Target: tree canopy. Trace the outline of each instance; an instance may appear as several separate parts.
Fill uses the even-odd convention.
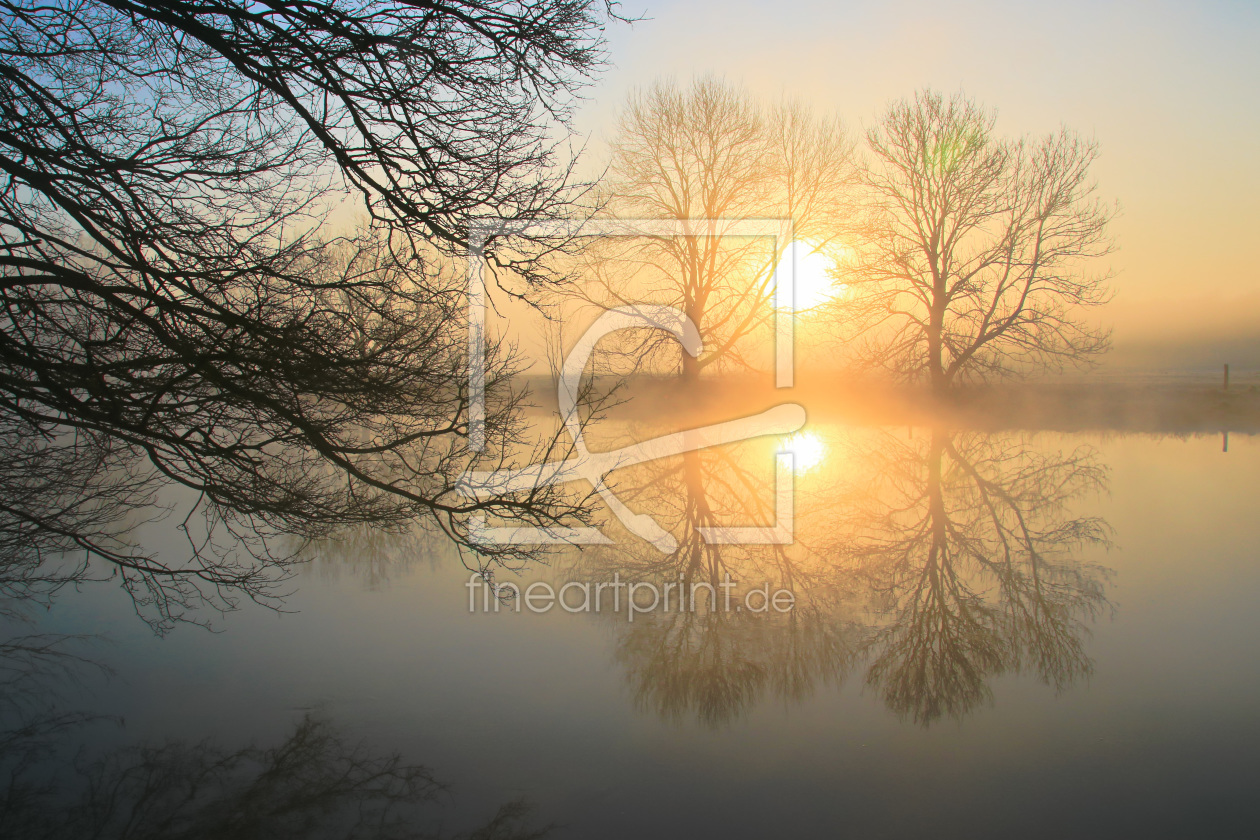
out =
[[[214,552],[210,530],[194,541],[190,565],[146,554],[128,540],[126,520],[164,483],[191,487],[211,526],[312,536],[349,522],[397,525],[422,516],[467,543],[461,517],[474,508],[545,524],[581,511],[539,491],[522,498],[470,502],[455,494],[455,479],[468,463],[465,290],[450,258],[464,253],[470,220],[532,221],[565,215],[584,188],[572,178],[563,122],[579,86],[602,64],[602,29],[612,7],[575,0],[521,2],[149,2],[82,0],[53,4],[6,0],[0,4],[0,433],[0,541],[5,580],[20,588],[84,574],[84,567],[49,577],[33,570],[51,555],[76,548],[108,561],[169,620],[185,605],[235,586],[255,594],[267,575],[256,563]],[[512,363],[491,349],[487,458],[502,457],[515,444],[514,399],[494,389]],[[558,243],[517,239],[507,249],[491,237],[484,255],[533,284],[550,279],[543,255]],[[367,224],[333,236],[328,214],[347,197]]]
[[[636,360],[655,354],[680,355],[683,374],[692,377],[705,368],[746,369],[755,366],[752,337],[773,315],[776,268],[793,241],[808,243],[810,249],[824,250],[838,237],[853,175],[853,145],[837,117],[817,114],[803,104],[786,100],[765,104],[734,85],[712,78],[699,78],[686,88],[665,80],[631,95],[621,115],[604,190],[607,211],[616,218],[662,220],[681,223],[683,234],[604,241],[591,250],[591,267],[582,288],[588,301],[602,308],[645,302],[672,306],[687,314],[698,329],[705,349],[694,360],[658,331],[631,349]],[[749,236],[747,223],[782,222],[786,237]]]
[[[1057,369],[1088,361],[1109,347],[1109,331],[1090,324],[1080,311],[1108,301],[1107,274],[1090,272],[1087,263],[1111,250],[1105,228],[1114,211],[1097,200],[1089,170],[1098,153],[1097,145],[1065,129],[1036,140],[1005,140],[994,135],[995,116],[970,99],[925,91],[891,105],[882,120],[867,133],[869,160],[863,170],[862,212],[851,227],[858,258],[844,277],[851,293],[835,307],[836,318],[866,342],[867,357],[912,380],[926,380],[939,390],[961,381]]]

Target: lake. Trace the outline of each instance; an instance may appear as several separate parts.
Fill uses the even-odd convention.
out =
[[[696,582],[721,572],[740,580],[737,599],[755,585],[792,591],[791,610],[719,610],[702,590],[702,610],[518,611],[508,587],[494,603],[452,551],[430,537],[357,534],[311,549],[279,612],[251,604],[211,620],[214,632],[184,625],[159,638],[137,617],[127,594],[109,583],[85,585],[11,632],[99,634],[84,650],[114,674],[86,673],[60,688],[63,706],[102,716],[63,736],[89,756],[142,744],[277,745],[309,715],[371,751],[427,766],[446,789],[422,818],[427,829],[454,833],[486,822],[503,802],[529,800],[528,826],[552,825],[554,837],[1252,837],[1260,778],[1260,438],[1218,435],[959,431],[927,428],[823,425],[794,440],[794,545],[712,547],[695,535],[706,522],[761,526],[774,521],[774,440],[746,445],[737,457],[663,463],[617,482],[619,496],[665,525],[679,545],[671,554],[621,532],[613,545],[555,554],[550,564],[496,577],[500,583]],[[179,551],[170,527],[153,526],[149,545]]]

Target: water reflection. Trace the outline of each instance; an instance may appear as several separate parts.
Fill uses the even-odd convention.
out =
[[[1074,515],[1072,503],[1104,490],[1106,473],[1091,449],[1082,447],[1068,453],[1041,450],[1021,435],[995,435],[934,429],[926,436],[904,441],[885,433],[867,446],[870,474],[863,492],[854,495],[832,560],[866,585],[878,610],[865,651],[870,661],[866,678],[892,710],[924,724],[945,715],[960,716],[991,698],[990,679],[1006,672],[1027,672],[1060,691],[1090,672],[1092,665],[1083,643],[1089,622],[1107,607],[1105,569],[1079,560],[1083,548],[1107,544],[1109,529],[1099,517]]]
[[[442,563],[458,562],[459,551],[441,532],[420,525],[404,530],[386,529],[368,524],[340,530],[334,537],[306,542],[295,548],[294,554],[309,564],[309,569],[325,581],[335,581],[346,575],[359,581],[364,588],[370,590],[387,589],[394,581],[411,573],[420,565],[434,567]]]
[[[710,726],[728,722],[747,712],[766,695],[788,701],[804,700],[820,685],[840,682],[853,659],[854,643],[847,622],[811,608],[783,616],[765,616],[717,611],[653,614],[636,620],[621,632],[616,651],[617,662],[626,669],[638,707],[675,722],[694,718]]]
[[[640,710],[668,720],[718,726],[732,722],[767,701],[797,702],[855,680],[901,718],[926,725],[943,718],[960,718],[993,701],[993,682],[1004,674],[1024,674],[1059,693],[1093,671],[1087,644],[1091,622],[1110,612],[1107,570],[1090,559],[1109,546],[1110,527],[1089,508],[1107,488],[1107,468],[1088,445],[1061,450],[1037,434],[949,429],[943,426],[883,428],[812,426],[784,440],[770,438],[692,452],[614,472],[611,480],[619,497],[635,512],[649,515],[677,540],[669,553],[610,524],[611,544],[573,548],[548,572],[553,583],[647,583],[674,596],[672,602],[633,618],[606,605],[596,618],[614,630],[613,655]],[[443,554],[431,535],[364,532],[310,548],[322,575],[349,569],[372,587],[383,586],[419,559]],[[736,545],[711,542],[713,529],[775,522],[774,452],[795,453],[795,533],[790,545]],[[738,582],[732,604],[751,588],[790,590],[796,598],[790,612],[729,609],[709,601],[727,577]],[[659,434],[659,428],[625,423],[599,444],[606,449]],[[679,609],[678,595],[696,585],[702,595],[689,609]]]
[[[803,430],[792,435],[783,441],[780,447],[782,451],[790,452],[793,457],[793,471],[798,475],[808,473],[821,465],[826,461],[827,447],[817,433],[809,430]]]
[[[771,474],[725,448],[687,453],[676,458],[642,465],[617,479],[617,491],[636,511],[648,513],[677,538],[677,549],[665,554],[645,542],[622,536],[611,545],[590,547],[574,555],[561,576],[597,583],[615,579],[653,584],[659,591],[670,585],[678,592],[700,592],[689,609],[664,609],[636,616],[631,623],[620,612],[606,616],[617,625],[616,660],[626,671],[638,707],[678,721],[693,716],[710,726],[724,723],[744,713],[765,696],[799,701],[822,684],[838,683],[847,671],[858,643],[852,619],[831,600],[833,585],[792,546],[733,545],[709,542],[704,529],[774,522],[775,516]],[[721,583],[729,577],[746,591],[748,583],[796,592],[798,602],[790,612],[727,609],[709,593],[722,593]]]
[[[208,739],[108,748],[92,747],[103,717],[70,709],[69,695],[81,693],[88,675],[106,670],[84,650],[91,637],[40,634],[11,637],[0,646],[0,836],[11,838],[102,838],[106,840],[171,840],[175,838],[231,838],[235,840],[301,838],[465,838],[469,840],[526,840],[548,836],[550,829],[533,825],[529,803],[517,799],[500,806],[488,822],[467,833],[452,834],[442,829],[439,812],[450,794],[426,766],[407,763],[400,754],[380,752],[350,739],[328,719],[307,714],[275,746],[228,749]]]
[[[991,681],[1004,673],[1025,673],[1060,691],[1089,673],[1093,665],[1084,646],[1090,622],[1108,609],[1105,569],[1080,558],[1087,548],[1108,545],[1108,525],[1075,509],[1106,488],[1106,469],[1087,446],[1064,453],[1039,446],[1028,436],[931,429],[897,433],[875,430],[810,434],[811,469],[797,469],[796,539],[793,545],[723,545],[708,543],[701,529],[774,520],[770,449],[766,445],[694,453],[629,470],[617,480],[618,492],[677,536],[678,549],[666,555],[630,536],[576,553],[560,577],[595,582],[619,579],[654,583],[658,590],[675,581],[683,592],[695,581],[716,586],[725,574],[747,586],[791,589],[796,606],[787,614],[711,609],[703,597],[694,610],[662,609],[627,620],[621,613],[604,617],[616,626],[616,660],[625,671],[638,706],[674,721],[692,717],[711,726],[729,722],[768,697],[794,702],[859,670],[889,709],[920,724],[963,715],[992,699]]]

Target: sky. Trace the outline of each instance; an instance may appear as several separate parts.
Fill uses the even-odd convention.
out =
[[[1097,141],[1102,153],[1094,168],[1100,198],[1119,201],[1120,214],[1111,227],[1118,248],[1099,267],[1113,270],[1115,298],[1099,315],[1116,330],[1111,365],[1169,369],[1212,368],[1229,361],[1239,370],[1260,370],[1260,270],[1255,256],[1260,234],[1260,2],[925,2],[914,0],[883,2],[764,2],[704,0],[624,0],[622,12],[643,21],[609,28],[610,68],[589,93],[574,122],[598,160],[617,111],[630,91],[665,76],[684,82],[699,74],[715,74],[768,98],[784,93],[840,115],[856,133],[873,124],[888,102],[928,86],[947,93],[961,91],[997,111],[999,135],[1041,135],[1065,126]]]

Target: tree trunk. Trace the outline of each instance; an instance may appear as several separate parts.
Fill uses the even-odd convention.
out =
[[[682,365],[681,378],[683,382],[689,385],[698,381],[700,373],[699,359],[692,356],[684,350],[682,350]]]
[[[931,389],[934,396],[940,396],[945,392],[949,384],[946,375],[943,362],[943,334],[944,306],[943,302],[939,303],[934,302],[929,314],[928,337],[928,366]]]
[[[699,358],[692,355],[680,347],[682,357],[681,378],[684,384],[689,386],[697,383],[700,375],[701,367]],[[700,330],[703,313],[695,304],[688,304],[686,314],[698,331]]]

